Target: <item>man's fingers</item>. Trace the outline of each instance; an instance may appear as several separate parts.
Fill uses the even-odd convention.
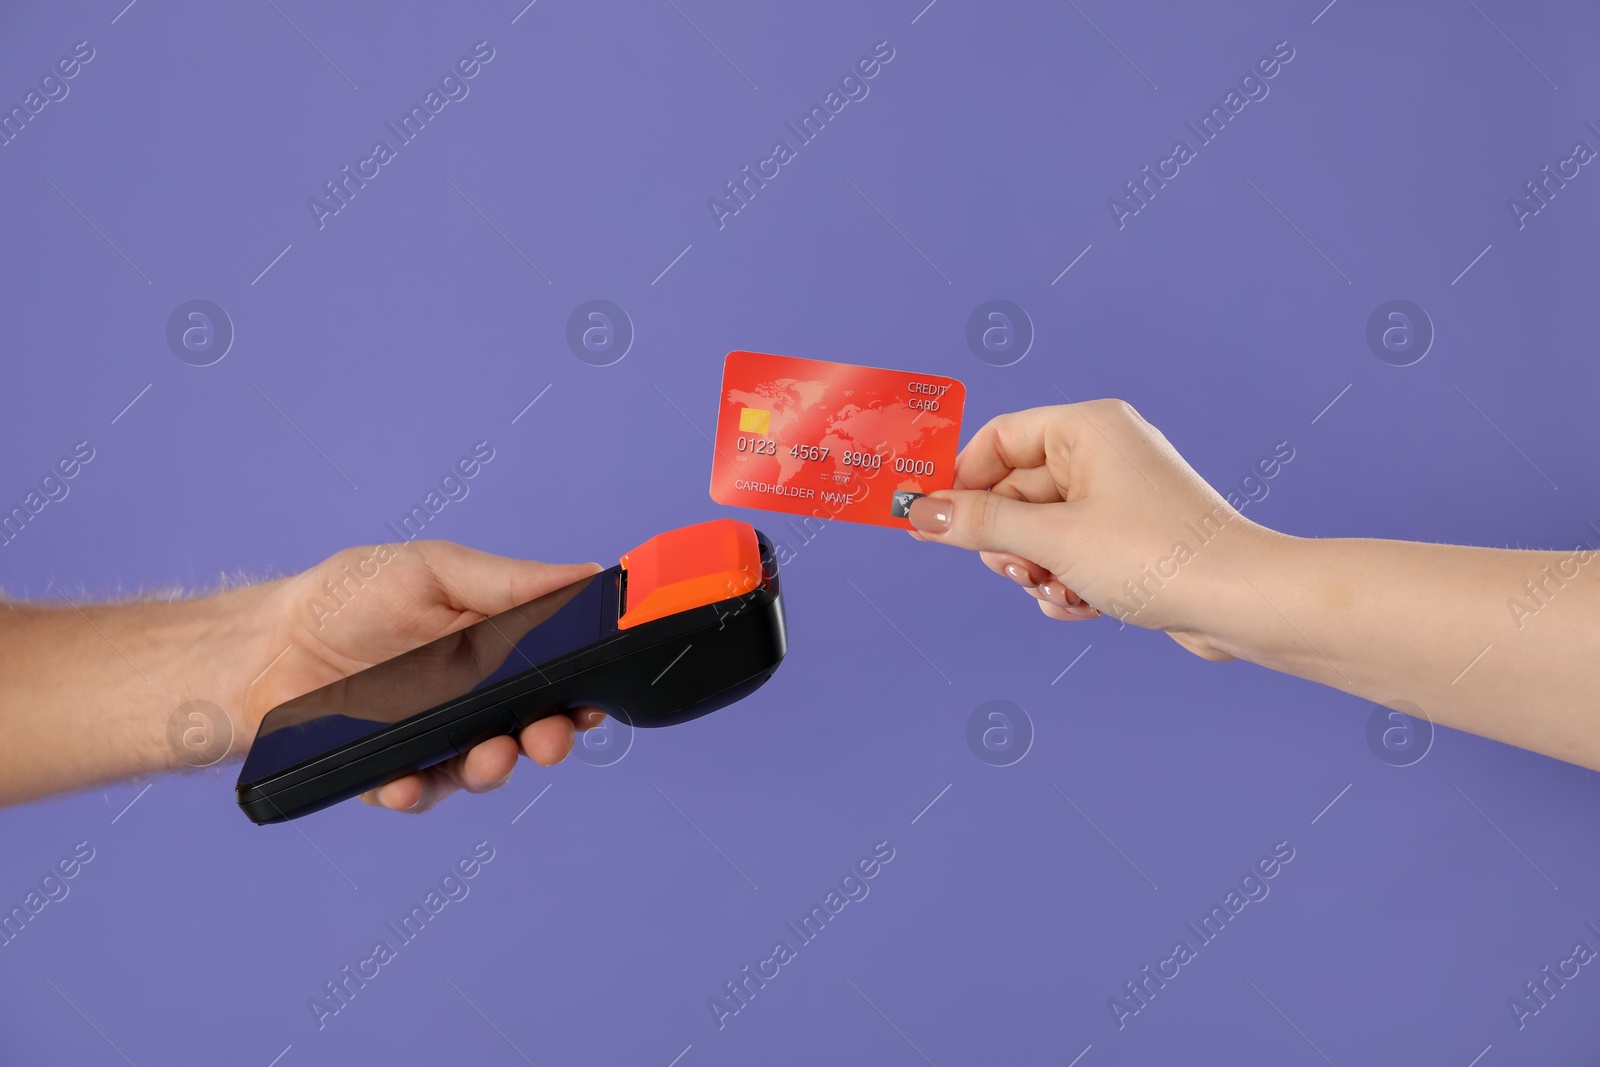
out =
[[[380,806],[395,811],[416,813],[425,810],[428,805],[423,803],[428,789],[425,779],[426,772],[418,772],[398,778],[362,795],[363,801],[374,806]]]
[[[508,780],[515,767],[519,752],[518,741],[508,735],[492,738],[473,747],[462,757],[444,763],[441,767],[449,768],[460,787],[472,793],[483,793],[498,788]]]
[[[571,717],[578,732],[584,732],[602,725],[606,718],[606,712],[596,708],[588,708],[571,713]]]
[[[396,779],[362,796],[368,803],[411,814],[428,811],[441,800],[462,789],[475,793],[488,792],[504,784],[514,768],[518,752],[517,742],[507,736],[490,739],[474,747],[467,753],[416,773]]]
[[[560,762],[570,753],[575,737],[575,727],[572,719],[565,715],[553,715],[530,724],[522,730],[519,739],[522,752],[535,762],[545,766],[552,766]]]
[[[369,790],[361,794],[359,798],[363,803],[372,806],[387,806],[380,801],[379,797],[383,787],[378,788]]]
[[[559,763],[571,752],[576,732],[595,728],[603,723],[607,714],[596,708],[583,708],[566,715],[554,715],[525,727],[516,739],[509,735],[488,739],[461,755],[419,772],[408,774],[360,795],[364,803],[407,813],[423,813],[454,792],[484,793],[500,788],[509,780],[520,752],[545,767]]]
[[[504,784],[515,764],[518,749],[512,738],[495,738],[476,746],[467,753],[418,772],[394,780],[363,796],[364,800],[396,811],[419,813],[429,810],[442,799],[461,789],[476,793],[487,792]]]

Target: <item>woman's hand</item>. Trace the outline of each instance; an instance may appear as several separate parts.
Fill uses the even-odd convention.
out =
[[[918,538],[978,550],[988,567],[1017,581],[1050,618],[1073,622],[1109,614],[1126,623],[1165,631],[1188,650],[1209,659],[1231,658],[1206,637],[1218,586],[1241,572],[1239,565],[1275,535],[1242,517],[1188,465],[1163,435],[1123,401],[1100,400],[1032,409],[995,418],[977,432],[957,459],[954,487],[914,501],[909,516]]]

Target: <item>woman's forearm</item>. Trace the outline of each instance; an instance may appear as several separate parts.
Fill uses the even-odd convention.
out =
[[[1592,551],[1519,551],[1379,540],[1295,538],[1263,531],[1232,562],[1205,629],[1212,645],[1241,659],[1323,683],[1378,702],[1410,701],[1438,723],[1477,733],[1600,770],[1600,568]]]

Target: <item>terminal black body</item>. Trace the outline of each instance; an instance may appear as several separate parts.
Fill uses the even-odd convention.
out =
[[[537,719],[591,705],[636,728],[668,726],[707,714],[754,692],[778,668],[787,648],[776,558],[770,540],[757,532],[761,561],[759,584],[751,591],[623,629],[617,623],[626,605],[628,573],[619,565],[277,707],[266,716],[237,782],[237,802],[256,824],[280,822],[316,811],[461,753],[492,736],[515,733]]]

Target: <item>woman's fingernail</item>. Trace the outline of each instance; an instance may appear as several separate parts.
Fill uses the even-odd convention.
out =
[[[924,496],[912,502],[907,515],[909,521],[917,530],[927,533],[940,534],[950,531],[952,519],[952,510],[950,502],[946,500]]]
[[[1099,616],[1100,612],[1085,602],[1076,605],[1063,607],[1064,611],[1076,618],[1085,619],[1091,619]]]
[[[1020,585],[1029,586],[1034,585],[1025,569],[1016,564],[1008,564],[1003,569],[1004,573]]]
[[[1037,588],[1042,598],[1063,607],[1068,607],[1065,587],[1057,581],[1050,580],[1040,584]]]

